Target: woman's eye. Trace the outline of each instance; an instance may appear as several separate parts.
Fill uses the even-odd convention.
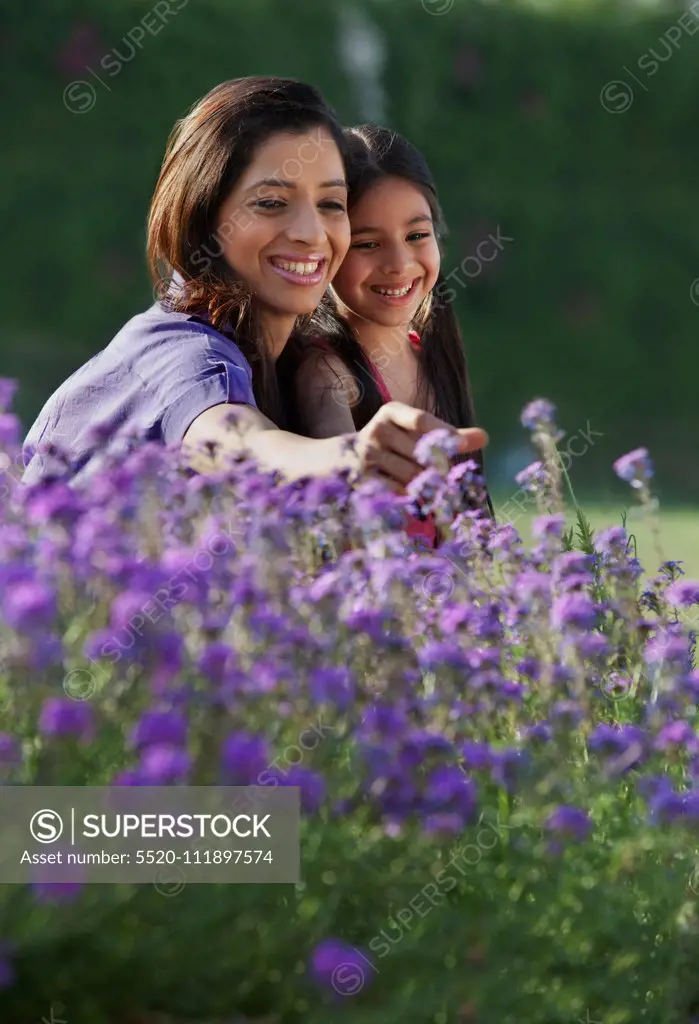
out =
[[[416,241],[424,239],[431,237],[431,232],[412,232],[408,237],[408,241]]]
[[[372,241],[366,241],[353,244],[351,248],[368,249],[372,249],[377,247],[379,243]]]
[[[345,212],[345,206],[342,202],[333,200],[328,200],[320,204],[322,208],[330,209],[338,211]]]
[[[253,205],[258,208],[265,210],[277,209],[286,205],[280,200],[265,199],[256,201]]]

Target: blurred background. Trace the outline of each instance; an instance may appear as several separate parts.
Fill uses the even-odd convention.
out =
[[[377,120],[402,132],[424,151],[436,176],[450,229],[444,269],[453,279],[481,423],[491,435],[488,465],[492,487],[501,502],[514,492],[513,474],[532,458],[518,415],[524,402],[543,395],[556,403],[578,498],[612,511],[630,501],[627,488],[615,479],[610,463],[631,448],[647,445],[655,461],[670,557],[683,557],[679,547],[699,544],[693,509],[699,504],[697,370],[699,366],[699,210],[697,206],[699,75],[699,2],[692,3],[469,0],[293,0],[37,0],[5,7],[0,16],[2,83],[6,111],[0,196],[6,269],[0,280],[0,373],[21,381],[17,410],[27,428],[56,385],[110,340],[127,319],[153,302],[144,256],[146,214],[169,131],[194,101],[222,79],[268,72],[297,77],[318,85],[346,124]]]

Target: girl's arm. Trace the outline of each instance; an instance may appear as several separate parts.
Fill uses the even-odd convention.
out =
[[[295,403],[300,426],[304,434],[311,438],[326,438],[354,432],[355,428],[352,413],[352,400],[356,401],[356,380],[341,359],[334,354],[323,351],[315,351],[308,355],[297,371],[294,380]]]
[[[193,469],[206,473],[224,469],[230,455],[246,453],[254,457],[263,469],[280,471],[288,480],[327,475],[344,468],[363,473],[377,472],[398,488],[404,488],[423,468],[414,459],[414,446],[422,435],[435,429],[446,429],[460,437],[459,451],[466,453],[484,447],[488,439],[484,431],[478,428],[456,430],[430,414],[397,402],[390,402],[383,406],[361,431],[320,439],[302,437],[279,429],[256,409],[245,405],[219,404],[200,414],[185,433],[183,444]]]

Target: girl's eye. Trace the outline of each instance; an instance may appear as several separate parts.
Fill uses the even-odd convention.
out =
[[[412,232],[408,237],[408,241],[416,241],[424,239],[431,237],[431,232]]]
[[[259,200],[252,204],[255,207],[265,210],[277,209],[286,205],[281,200],[266,199],[262,200]]]
[[[379,243],[372,241],[366,241],[353,244],[351,248],[360,249],[369,249],[377,247]]]

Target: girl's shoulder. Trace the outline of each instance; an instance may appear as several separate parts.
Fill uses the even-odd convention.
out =
[[[343,382],[348,382],[348,367],[342,358],[335,350],[329,340],[319,335],[313,335],[306,340],[299,358],[296,373],[297,382],[303,385],[313,385],[323,387],[331,386],[335,389]]]

